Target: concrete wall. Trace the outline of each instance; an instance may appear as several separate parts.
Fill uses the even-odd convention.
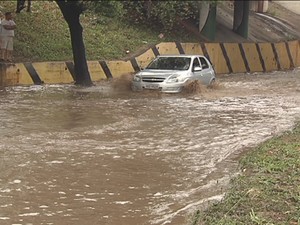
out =
[[[136,72],[143,68],[154,58],[158,55],[169,54],[197,54],[204,55],[213,63],[216,73],[219,75],[231,73],[258,72],[266,72],[278,70],[286,70],[295,68],[300,66],[300,41],[289,41],[291,42],[273,43],[180,43],[176,42],[166,43],[161,43],[149,49],[138,56],[126,61],[89,61],[88,65],[92,80],[97,81],[110,78],[117,78],[125,74]],[[69,84],[74,82],[74,67],[73,62],[36,62],[34,63],[22,63],[10,64],[0,63],[0,86],[22,85],[43,84]]]

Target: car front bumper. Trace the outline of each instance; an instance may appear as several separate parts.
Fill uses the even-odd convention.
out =
[[[142,82],[143,81],[138,82],[133,80],[131,86],[133,91],[152,90],[157,90],[161,92],[168,93],[177,93],[181,92],[183,87],[185,84],[185,82],[180,82],[168,83],[164,82],[160,83]]]

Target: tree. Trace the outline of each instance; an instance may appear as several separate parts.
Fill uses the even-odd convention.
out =
[[[90,75],[88,68],[86,57],[85,48],[83,38],[83,29],[80,23],[80,16],[83,12],[85,8],[84,6],[84,2],[79,0],[56,0],[56,1],[69,27],[70,32],[74,63],[75,83],[76,85],[90,86],[93,84]]]

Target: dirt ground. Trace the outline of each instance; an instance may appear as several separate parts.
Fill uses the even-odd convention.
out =
[[[215,41],[220,42],[276,42],[292,40],[300,39],[300,29],[299,24],[300,18],[300,14],[291,11],[279,4],[275,2],[269,2],[269,7],[267,13],[262,13],[250,12],[249,25],[249,33],[248,40],[232,32],[233,16],[233,5],[229,2],[225,1],[218,5],[217,12],[217,32]]]

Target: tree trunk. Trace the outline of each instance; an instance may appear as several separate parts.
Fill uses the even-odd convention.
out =
[[[75,83],[76,85],[90,86],[93,84],[90,75],[88,68],[86,57],[85,48],[83,38],[83,29],[80,23],[80,15],[83,11],[81,6],[79,5],[78,1],[66,1],[55,0],[60,8],[65,19],[68,24],[70,32],[74,63]]]

